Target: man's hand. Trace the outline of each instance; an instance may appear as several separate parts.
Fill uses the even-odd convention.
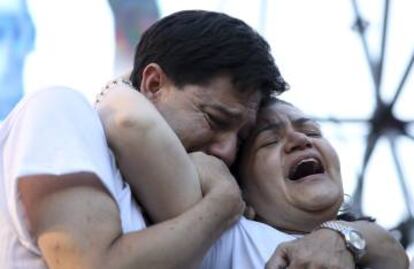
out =
[[[240,190],[233,176],[226,165],[223,161],[211,155],[206,154],[202,152],[195,152],[189,154],[191,160],[196,167],[201,183],[202,190],[204,195],[210,191],[214,188],[221,184],[226,185],[233,187],[233,191],[240,195]]]
[[[344,242],[340,235],[333,231],[325,229],[321,229],[296,240],[280,244],[266,265],[265,269],[276,269],[287,268],[291,269],[308,268],[331,268],[344,269],[355,268],[355,264],[351,253],[347,250]]]

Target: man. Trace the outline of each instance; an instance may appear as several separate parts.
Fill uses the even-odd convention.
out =
[[[0,196],[2,229],[1,268],[191,268],[198,264],[209,247],[241,214],[243,205],[236,185],[217,180],[213,184],[205,183],[203,199],[184,213],[145,229],[145,222],[140,210],[133,199],[128,185],[123,181],[112,153],[108,147],[98,114],[77,92],[68,89],[58,88],[41,91],[21,102],[5,121],[0,132],[1,172]],[[262,95],[267,95],[271,90],[283,91],[285,87],[265,41],[242,21],[217,13],[196,11],[175,14],[156,23],[146,35],[158,39],[157,43],[140,42],[135,66],[140,68],[133,73],[135,84],[140,77],[142,93],[150,100],[156,103],[188,151],[200,150],[216,156],[230,164],[234,158],[240,132],[244,127],[252,124]],[[233,121],[231,126],[207,121],[206,115],[212,116],[220,113]],[[204,118],[206,124],[202,126],[196,124]]]

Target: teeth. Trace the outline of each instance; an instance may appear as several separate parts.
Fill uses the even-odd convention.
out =
[[[309,158],[302,160],[295,166],[297,167],[303,163],[308,162],[313,162],[318,163],[319,161],[315,158]]]

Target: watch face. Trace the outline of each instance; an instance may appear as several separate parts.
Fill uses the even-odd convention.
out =
[[[349,244],[350,242],[353,246],[355,248],[359,250],[364,250],[366,245],[366,244],[365,240],[364,240],[359,232],[352,230],[354,231],[350,231],[349,236]]]

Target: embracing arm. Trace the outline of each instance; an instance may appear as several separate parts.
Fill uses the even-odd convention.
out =
[[[200,202],[184,213],[172,219],[137,232],[122,234],[118,208],[94,174],[88,173],[77,173],[60,176],[43,175],[24,177],[19,180],[19,190],[22,202],[27,214],[32,234],[37,241],[48,267],[52,269],[61,268],[94,269],[155,268],[194,268],[198,264],[209,247],[228,226],[235,220],[242,210],[239,193],[235,192],[233,186],[224,182],[211,188]]]
[[[107,92],[97,107],[110,146],[114,152],[119,166],[125,179],[130,185],[136,198],[146,210],[152,220],[156,223],[176,216],[188,209],[201,199],[202,195],[197,172],[180,141],[177,136],[151,102],[139,92],[125,84],[118,82]]]
[[[276,269],[289,263],[289,268],[303,268],[300,266],[308,266],[318,268],[353,268],[354,262],[352,255],[346,248],[344,241],[340,235],[334,231],[326,229],[319,229],[299,239],[293,241],[280,244],[266,265],[266,269]],[[360,262],[361,268],[384,269],[408,269],[408,259],[404,250],[398,242],[385,230],[376,224],[365,221],[359,221],[357,222],[346,222],[346,225],[356,228],[361,232],[365,239],[367,244],[367,252]]]
[[[376,269],[407,269],[409,262],[406,253],[400,243],[396,239],[392,237],[390,233],[378,225],[377,224],[365,221],[359,221],[355,222],[347,222],[347,224],[361,231],[367,243],[367,254],[361,259],[361,266]]]
[[[82,269],[107,268],[190,268],[196,265],[212,243],[240,214],[243,206],[239,189],[230,181],[219,180],[203,187],[205,197],[182,214],[169,220],[141,231],[123,234],[118,207],[109,193],[116,182],[112,176],[111,161],[101,124],[95,112],[84,97],[77,92],[66,88],[54,88],[38,93],[25,103],[23,109],[17,116],[4,146],[4,167],[10,176],[6,178],[10,200],[9,210],[16,216],[24,213],[25,219],[15,219],[16,230],[31,231],[33,242],[38,244],[43,258],[51,269],[60,268]],[[19,236],[26,239],[26,233]]]

